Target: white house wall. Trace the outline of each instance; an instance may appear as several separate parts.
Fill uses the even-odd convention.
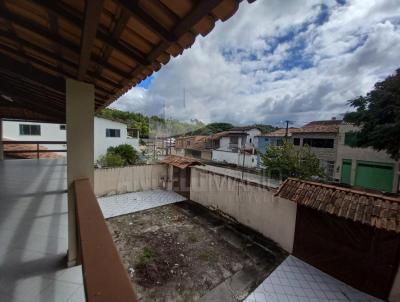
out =
[[[250,147],[252,145],[256,147],[257,147],[257,139],[254,137],[261,135],[261,131],[257,129],[251,129],[247,131],[246,130],[247,135],[245,144]]]
[[[95,160],[106,153],[108,148],[114,146],[118,146],[118,145],[127,143],[127,128],[126,124],[101,118],[95,118],[95,136],[94,140],[95,146],[94,151],[95,149]],[[106,137],[106,129],[120,129],[120,137]]]
[[[3,121],[3,138],[5,139],[17,141],[66,141],[66,130],[61,130],[60,127],[61,124],[43,123],[19,121]],[[105,154],[110,146],[116,146],[122,144],[128,144],[137,149],[139,148],[139,138],[128,138],[127,131],[127,126],[126,124],[97,117],[95,117],[94,122],[94,159],[97,160],[101,155]],[[20,135],[19,124],[40,125],[41,131],[41,135]],[[106,137],[106,129],[120,129],[120,137]],[[65,149],[65,145],[46,145],[44,147],[55,150],[61,149]],[[61,153],[60,154],[65,155],[65,153]]]
[[[212,160],[218,162],[233,164],[240,166],[243,166],[243,154],[236,153],[227,151],[216,150],[212,150]],[[245,156],[244,154],[244,166],[250,168],[258,167],[257,166],[257,156],[255,155],[246,154]]]
[[[228,137],[221,137],[220,140],[220,148],[219,146],[218,150],[230,151],[229,145],[230,143],[230,138]],[[239,139],[240,141],[240,138]]]
[[[60,130],[60,124],[44,123],[31,122],[15,121],[3,121],[3,134],[4,138],[17,141],[66,141],[66,130]],[[40,125],[41,131],[41,135],[20,135],[20,131],[19,126],[20,124],[35,125]]]
[[[5,140],[20,141],[66,141],[66,130],[61,130],[60,126],[65,124],[44,123],[21,121],[3,121],[3,137]],[[29,125],[40,125],[41,135],[20,135],[20,124]],[[67,145],[63,144],[42,144],[41,146],[51,150],[65,150]],[[65,153],[61,153],[60,151],[59,155],[64,156],[67,154]]]

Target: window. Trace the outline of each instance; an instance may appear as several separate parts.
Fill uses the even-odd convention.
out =
[[[60,130],[66,130],[66,125],[60,125]]]
[[[120,129],[106,129],[106,137],[120,137]]]
[[[354,132],[349,132],[345,133],[345,135],[344,144],[348,146],[352,146],[354,142],[356,137],[356,133]]]
[[[238,137],[234,136],[232,137],[230,137],[230,144],[236,144],[237,146],[238,142]]]
[[[311,138],[304,138],[303,141],[303,146],[307,145],[311,147],[320,148],[333,148],[334,146],[334,139],[329,139]]]
[[[283,146],[283,139],[277,139],[276,144],[278,146]]]
[[[293,140],[293,144],[299,146],[300,144],[300,138],[294,138]]]
[[[252,138],[250,138],[249,141],[249,143],[252,143]]]
[[[41,134],[41,130],[40,125],[25,124],[21,124],[19,125],[20,135],[35,135],[40,136]]]

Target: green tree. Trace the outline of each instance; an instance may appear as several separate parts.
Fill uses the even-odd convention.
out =
[[[284,142],[282,146],[269,146],[265,154],[261,156],[262,163],[265,170],[271,177],[283,180],[289,177],[295,177],[308,180],[314,177],[324,177],[323,170],[320,168],[318,159],[308,146],[300,147],[294,147],[290,142]]]
[[[345,115],[345,121],[353,123],[361,127],[360,131],[353,133],[352,147],[371,147],[377,150],[385,150],[392,158],[396,160],[400,159],[400,69],[398,69],[395,74],[390,76],[383,81],[375,84],[374,89],[365,96],[361,96],[355,99],[349,101],[350,105],[356,108],[356,112],[350,112]]]

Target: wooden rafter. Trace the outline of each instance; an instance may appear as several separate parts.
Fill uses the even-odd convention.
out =
[[[78,75],[78,80],[83,80],[85,76],[89,66],[91,55],[91,53],[97,33],[100,16],[103,8],[103,0],[91,0],[86,2],[85,13],[83,31],[81,35],[81,44],[79,64]]]
[[[48,12],[49,23],[50,25],[50,29],[53,34],[58,36],[59,35],[58,28],[58,16],[51,12]],[[57,60],[57,67],[60,73],[64,72],[63,71],[63,65],[61,60]],[[62,47],[58,46],[56,46],[55,53],[59,54],[60,57],[62,57]],[[21,44],[23,44],[22,41]]]
[[[127,56],[135,60],[139,64],[144,65],[148,65],[151,63],[145,59],[145,55],[141,51],[136,48],[132,46],[126,45],[122,43],[112,37],[108,34],[106,29],[99,25],[97,33],[97,39],[122,53]],[[64,4],[63,6],[58,4],[58,1],[44,0],[46,1],[35,0],[34,2],[44,8],[51,11],[59,16],[64,18],[74,25],[78,28],[82,28],[84,23],[81,16],[76,13],[74,14],[70,12],[74,10]]]
[[[172,32],[178,39],[184,34],[190,30],[205,14],[213,9],[218,6],[221,2],[221,0],[203,0],[198,2],[194,9],[177,24]],[[167,41],[163,41],[149,53],[147,57],[148,61],[153,61],[164,52],[168,49],[172,43]],[[134,78],[144,71],[145,67],[143,66],[137,66],[130,75],[129,79]],[[111,100],[103,106],[107,107],[112,100]],[[127,84],[127,79],[123,83]]]
[[[123,10],[118,20],[112,33],[113,40],[114,39],[119,39],[120,36],[125,26],[129,19],[129,14],[128,14],[124,11]],[[108,45],[106,45],[102,56],[102,61],[107,61],[113,49],[113,48]],[[103,71],[103,65],[98,63],[97,68],[95,74],[97,76],[101,75],[102,69]]]
[[[50,59],[56,61],[60,64],[63,64],[78,71],[78,64],[72,60],[69,60],[63,57],[57,52],[52,52],[48,50],[44,47],[30,42],[17,37],[13,38],[20,43],[25,47],[29,48],[44,55]],[[96,75],[96,73],[88,71],[88,75],[94,79],[108,83],[109,85],[113,85],[117,87],[117,88],[121,88],[122,86],[115,82],[113,82],[105,78],[100,75]],[[8,38],[11,40],[14,36],[6,32],[1,32],[0,30],[0,35]],[[118,70],[114,71],[122,78],[125,76],[129,76],[130,75],[122,73]],[[95,63],[101,60],[97,55],[95,58]],[[109,69],[109,64],[104,64],[103,67]],[[58,69],[60,73],[66,74],[62,69]],[[56,44],[57,50],[61,48],[59,44]],[[92,54],[92,59],[94,57]]]
[[[25,104],[31,108],[33,99],[40,104],[42,113],[46,115],[46,109],[51,114],[58,115],[57,119],[66,118],[51,110],[65,112],[65,78],[71,78],[95,84],[95,108],[101,108],[107,105],[151,73],[157,71],[173,57],[182,53],[184,49],[190,47],[199,33],[205,35],[213,29],[215,21],[228,19],[236,10],[241,0],[195,0],[173,1],[151,0],[85,0],[86,6],[77,1],[69,0],[58,1],[48,0],[26,0],[22,1],[0,0],[0,21],[3,26],[0,30],[0,80],[3,90],[11,86],[21,105],[24,97],[31,98]],[[132,29],[133,24],[139,25]]]
[[[123,6],[133,17],[140,19],[144,23],[149,26],[149,29],[158,36],[165,41],[172,42],[177,41],[177,37],[166,29],[161,25],[152,17],[143,10],[138,4],[139,1],[123,0],[118,0]]]
[[[60,92],[65,93],[65,82],[63,78],[59,77],[53,76],[43,71],[37,69],[29,65],[21,63],[8,57],[0,56],[0,70],[13,74],[28,81],[29,82],[37,84],[39,87],[41,86],[52,91]]]
[[[48,112],[54,114],[58,116],[63,116],[64,114],[64,108],[62,107],[56,107],[51,105],[52,103],[45,99],[39,99],[33,96],[29,98],[25,98],[23,93],[14,89],[12,89],[3,84],[0,84],[0,90],[2,94],[6,95],[11,98],[15,101],[25,103],[29,105],[29,109],[38,111],[40,110],[43,112]]]

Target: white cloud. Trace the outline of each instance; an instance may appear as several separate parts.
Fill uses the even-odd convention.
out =
[[[400,6],[397,0],[378,1],[366,0],[354,0],[342,5],[332,1],[278,1],[259,0],[252,4],[243,1],[237,14],[225,23],[217,23],[214,31],[204,38],[200,36],[194,45],[181,56],[172,60],[156,74],[149,89],[133,88],[116,102],[113,107],[150,114],[161,114],[165,102],[167,116],[185,120],[196,118],[206,122],[215,121],[228,121],[236,124],[261,123],[277,124],[280,120],[289,119],[299,124],[316,119],[329,118],[348,110],[347,100],[368,92],[376,81],[383,79],[399,67],[398,55],[400,51]],[[183,99],[184,88],[186,92],[186,103]],[[323,22],[324,17],[329,18]]]

